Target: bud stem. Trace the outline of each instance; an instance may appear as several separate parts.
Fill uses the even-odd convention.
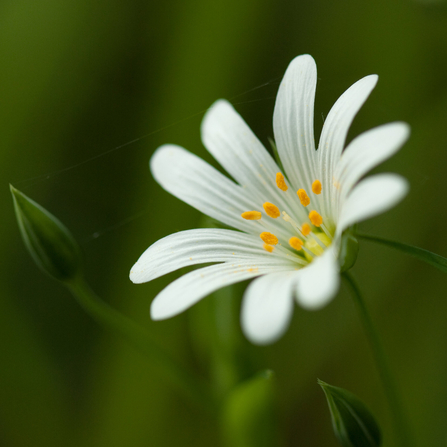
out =
[[[69,289],[84,310],[101,325],[119,334],[131,344],[148,357],[164,375],[168,377],[185,395],[211,413],[215,412],[215,408],[213,399],[209,390],[204,382],[198,379],[187,371],[166,353],[162,348],[157,345],[146,330],[133,321],[109,306],[97,296],[83,279],[79,279],[65,284]]]

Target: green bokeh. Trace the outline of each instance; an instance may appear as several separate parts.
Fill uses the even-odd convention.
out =
[[[199,125],[204,112],[217,98],[229,98],[265,145],[272,134],[272,112],[278,84],[291,58],[306,52],[315,57],[319,69],[315,118],[317,135],[334,100],[355,81],[368,74],[378,73],[380,82],[351,127],[349,139],[366,129],[397,119],[411,124],[412,137],[399,154],[375,170],[398,172],[409,179],[412,192],[399,207],[360,226],[363,231],[417,245],[447,256],[447,199],[447,137],[447,3],[414,0],[342,1],[193,0],[162,2],[125,1],[91,2],[84,0],[9,0],[0,4],[0,169],[4,187],[0,193],[3,216],[0,246],[2,254],[0,316],[0,446],[200,446],[219,445],[215,422],[181,398],[141,355],[115,337],[102,331],[81,311],[66,290],[39,273],[20,240],[8,186],[10,182],[64,221],[81,243],[85,253],[87,277],[93,288],[109,303],[146,327],[176,358],[203,375],[210,375],[222,390],[239,377],[267,368],[274,370],[283,445],[336,445],[324,397],[316,382],[316,377],[354,392],[371,408],[383,429],[385,445],[392,445],[389,413],[367,343],[346,289],[322,311],[310,312],[297,308],[289,332],[272,347],[254,347],[242,338],[236,316],[229,322],[214,319],[220,296],[208,298],[180,316],[161,322],[151,322],[148,311],[151,300],[177,273],[137,287],[128,280],[128,270],[144,250],[157,239],[178,230],[197,227],[200,214],[162,190],[149,175],[148,161],[155,148],[164,143],[177,143],[212,162],[200,141]],[[418,446],[445,446],[447,409],[447,307],[445,274],[384,247],[361,241],[355,272],[383,338],[404,397]],[[231,352],[222,353],[237,363],[237,371],[222,371],[222,359],[211,352],[208,334],[213,331],[230,339]],[[238,308],[243,285],[232,288]]]

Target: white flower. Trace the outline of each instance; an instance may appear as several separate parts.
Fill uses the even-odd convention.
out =
[[[317,151],[314,142],[313,126],[316,65],[311,55],[301,55],[291,62],[281,83],[276,101],[273,120],[274,132],[278,153],[284,168],[284,173],[242,119],[228,102],[219,99],[206,113],[201,126],[202,139],[206,148],[235,180],[231,180],[203,161],[183,148],[173,145],[163,145],[154,153],[150,165],[153,176],[163,188],[200,211],[238,230],[214,229],[198,229],[179,232],[159,240],[146,250],[131,270],[130,277],[134,283],[143,283],[183,267],[205,263],[218,263],[188,273],[171,283],[151,303],[151,317],[156,320],[169,318],[185,310],[217,289],[244,280],[257,277],[247,288],[243,299],[241,322],[244,333],[253,343],[264,344],[277,340],[286,330],[292,315],[294,298],[304,308],[315,309],[326,304],[338,292],[340,267],[338,261],[342,232],[353,224],[387,210],[399,202],[407,192],[407,182],[396,174],[378,174],[359,181],[369,170],[395,153],[410,135],[408,125],[400,122],[383,125],[361,134],[343,151],[346,135],[354,117],[374,87],[378,79],[376,75],[367,76],[355,83],[338,99],[325,120]]]

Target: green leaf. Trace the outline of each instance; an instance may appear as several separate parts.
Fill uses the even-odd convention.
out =
[[[326,396],[331,416],[334,431],[337,438],[343,447],[377,447],[381,445],[381,437],[380,430],[374,418],[363,402],[353,394],[346,390],[338,387],[332,386],[318,379],[319,386],[321,386]]]
[[[391,247],[395,249],[403,252],[435,267],[444,272],[447,272],[447,259],[441,256],[429,251],[418,247],[397,242],[389,240],[374,236],[358,233],[356,233],[356,236],[361,239],[367,240]]]
[[[274,376],[272,371],[267,370],[258,374],[252,378],[240,384],[233,389],[223,404],[222,419],[226,445],[230,447],[270,447],[278,444],[278,434],[276,430],[274,407]]]
[[[22,237],[27,248],[36,263],[43,271],[59,281],[67,282],[79,277],[81,273],[82,259],[80,247],[66,227],[54,216],[38,204],[10,185],[10,189],[13,197],[16,216]]]

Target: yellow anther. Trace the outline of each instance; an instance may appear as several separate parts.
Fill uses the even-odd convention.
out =
[[[278,172],[276,175],[276,181],[277,187],[283,191],[287,191],[288,189],[288,187],[285,181],[285,179],[282,173]]]
[[[241,214],[241,217],[247,220],[260,220],[262,216],[261,212],[255,211],[248,211]]]
[[[323,223],[323,220],[321,216],[317,211],[314,210],[309,213],[309,218],[312,224],[318,227]]]
[[[304,223],[301,228],[301,231],[304,236],[308,236],[310,234],[311,230],[311,228],[309,224],[308,223]]]
[[[305,190],[303,189],[299,189],[297,192],[297,194],[302,205],[306,207],[307,206],[310,204],[310,200]]]
[[[280,216],[280,212],[277,206],[269,202],[265,202],[263,205],[263,207],[267,215],[272,218],[276,218]]]
[[[273,253],[274,248],[273,246],[266,243],[264,243],[263,248],[267,251],[271,253],[272,251]]]
[[[276,245],[278,242],[278,238],[273,234],[268,232],[264,232],[260,234],[260,237],[263,241],[264,242],[269,245]]]
[[[299,251],[302,249],[303,243],[299,238],[295,237],[291,237],[289,240],[289,243],[291,247],[298,251]]]
[[[322,190],[322,186],[320,181],[319,180],[315,180],[312,184],[312,191],[313,193],[318,195],[321,194]]]

